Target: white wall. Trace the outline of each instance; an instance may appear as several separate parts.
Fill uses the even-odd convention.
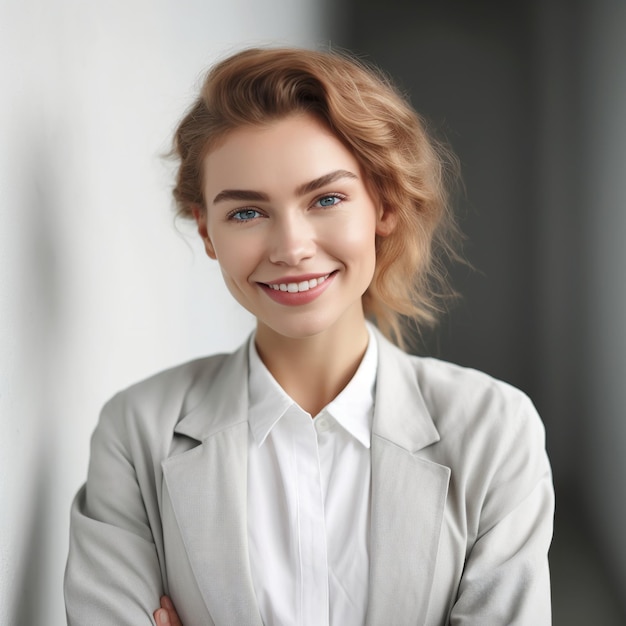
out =
[[[71,498],[86,475],[89,438],[102,403],[119,388],[183,359],[234,347],[252,327],[251,321],[226,294],[218,272],[191,237],[178,235],[173,222],[170,198],[171,168],[158,156],[166,150],[174,125],[190,102],[203,70],[219,55],[254,43],[289,43],[311,47],[321,42],[321,7],[312,0],[230,0],[190,0],[81,2],[77,0],[4,0],[0,7],[0,307],[0,624],[63,625],[62,577],[68,542],[68,514]]]

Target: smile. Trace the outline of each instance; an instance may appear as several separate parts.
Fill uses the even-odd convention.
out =
[[[333,271],[328,274],[319,276],[308,276],[294,277],[293,282],[290,282],[288,277],[277,280],[285,282],[265,283],[258,283],[262,288],[267,296],[280,305],[300,307],[311,303],[319,298],[334,281],[337,271]]]
[[[325,281],[331,274],[299,282],[284,283],[268,284],[268,287],[276,291],[280,291],[292,293],[304,292],[316,287]]]

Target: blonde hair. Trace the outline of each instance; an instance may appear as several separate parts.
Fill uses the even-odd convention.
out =
[[[404,345],[402,317],[412,318],[419,329],[423,324],[432,325],[443,308],[444,301],[454,293],[447,281],[445,261],[450,258],[459,259],[455,251],[459,232],[449,205],[448,182],[456,171],[456,158],[427,134],[423,121],[380,71],[342,53],[289,48],[246,49],[217,63],[207,74],[199,95],[175,131],[173,154],[180,160],[173,193],[179,216],[192,217],[193,206],[204,208],[202,170],[204,158],[213,145],[230,131],[242,126],[266,123],[297,112],[308,112],[317,116],[352,152],[359,163],[370,191],[397,218],[393,233],[376,239],[376,267],[373,279],[363,298],[365,314],[374,318],[382,333],[400,345]]]

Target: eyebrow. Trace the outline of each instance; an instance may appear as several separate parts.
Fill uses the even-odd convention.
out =
[[[301,185],[296,188],[296,195],[302,196],[325,186],[343,178],[358,179],[357,175],[347,170],[340,169],[329,173]],[[262,192],[251,190],[227,189],[218,193],[213,200],[213,204],[228,200],[247,201],[269,201],[269,196]]]

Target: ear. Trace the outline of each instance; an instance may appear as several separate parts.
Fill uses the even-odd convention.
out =
[[[193,205],[192,209],[193,215],[197,225],[198,232],[204,244],[206,253],[211,259],[218,259],[208,233],[206,219],[206,210],[198,205]]]
[[[397,216],[395,212],[383,206],[381,206],[378,213],[376,228],[376,234],[382,237],[385,237],[391,234],[397,225]]]

